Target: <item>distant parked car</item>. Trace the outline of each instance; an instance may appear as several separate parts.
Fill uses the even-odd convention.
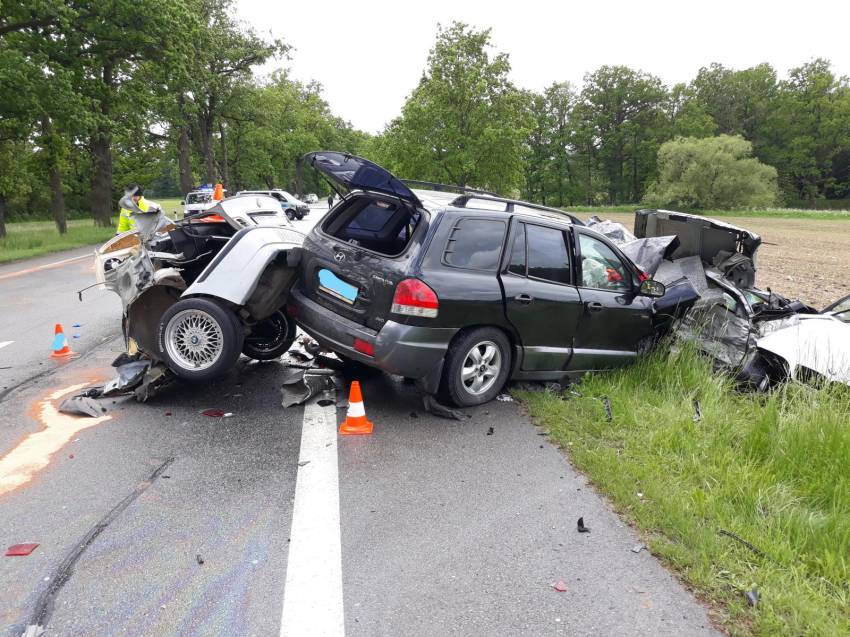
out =
[[[304,196],[304,201],[309,204],[313,204],[318,203],[318,196],[314,193],[309,193]]]
[[[309,206],[304,202],[299,200],[287,192],[279,189],[271,189],[269,190],[249,190],[237,192],[237,195],[252,194],[271,196],[279,201],[282,209],[286,212],[287,217],[291,220],[298,219],[303,219],[310,211]]]
[[[479,405],[496,397],[508,379],[554,380],[627,364],[648,346],[673,316],[684,312],[699,297],[689,282],[670,289],[651,279],[608,238],[586,227],[579,218],[557,210],[476,191],[449,192],[414,189],[370,161],[339,152],[309,152],[302,160],[348,192],[305,239],[299,279],[290,292],[288,309],[300,327],[324,346],[349,359],[416,380],[423,389],[459,406]]]
[[[217,203],[213,198],[214,190],[211,188],[201,188],[201,189],[190,191],[182,201],[184,217],[207,209],[213,206]]]

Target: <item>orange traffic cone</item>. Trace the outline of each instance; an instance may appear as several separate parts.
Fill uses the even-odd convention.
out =
[[[73,351],[70,349],[61,324],[55,324],[55,334],[52,349],[51,357],[58,358],[64,358],[73,355]]]
[[[350,388],[349,405],[346,418],[339,429],[339,433],[345,435],[371,434],[373,430],[373,423],[368,420],[366,416],[359,381],[353,381]]]
[[[221,183],[216,183],[213,195],[213,200],[220,201],[224,199],[223,187]]]

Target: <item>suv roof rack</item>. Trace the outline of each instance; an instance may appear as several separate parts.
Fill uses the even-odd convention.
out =
[[[486,193],[478,194],[477,192],[473,194],[463,194],[452,201],[450,205],[455,207],[466,208],[470,199],[477,199],[497,202],[505,204],[505,212],[514,212],[514,206],[520,206],[544,212],[554,213],[559,215],[568,217],[574,225],[584,226],[585,224],[581,219],[571,213],[562,210],[524,201],[501,197],[490,193]]]
[[[402,182],[407,185],[427,187],[437,191],[481,194],[496,197],[496,194],[492,192],[463,186],[418,180],[401,179]]]

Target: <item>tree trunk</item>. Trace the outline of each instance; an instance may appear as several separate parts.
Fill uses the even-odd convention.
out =
[[[91,141],[91,150],[94,161],[94,169],[92,177],[91,209],[96,225],[104,227],[111,225],[111,215],[113,211],[112,197],[113,183],[113,167],[111,149],[111,134],[108,129],[108,124],[101,123],[95,132]],[[112,61],[104,62],[102,77],[106,95],[101,99],[100,112],[103,118],[107,122],[110,114],[109,95],[113,88],[114,81]]]
[[[219,126],[220,138],[220,149],[221,155],[220,168],[220,172],[224,186],[227,189],[230,185],[230,175],[229,168],[224,123],[220,122]]]
[[[183,125],[180,130],[180,134],[178,140],[178,162],[179,184],[182,195],[185,197],[187,193],[191,191],[193,186],[190,147],[190,142],[188,130],[188,126]]]
[[[50,211],[59,233],[64,235],[67,231],[65,203],[60,165],[60,146],[63,142],[55,136],[52,123],[48,117],[44,116],[41,121],[43,146],[45,150],[51,195]]]
[[[4,195],[0,195],[0,238],[5,237],[7,233],[6,230],[5,220],[6,212],[6,199]]]
[[[52,161],[49,171],[49,178],[51,194],[51,214],[56,225],[57,229],[60,234],[65,234],[67,230],[65,203],[61,173],[57,164]]]

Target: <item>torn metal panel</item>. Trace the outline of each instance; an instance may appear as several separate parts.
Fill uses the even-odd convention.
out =
[[[626,243],[634,241],[638,238],[628,230],[623,224],[609,220],[604,220],[594,214],[587,222],[586,226],[591,229],[602,234],[617,243]]]
[[[315,368],[289,367],[284,373],[284,378],[281,385],[282,406],[286,408],[302,404],[313,397],[334,390],[336,386],[333,375],[334,371],[329,369]]]
[[[740,253],[752,259],[755,269],[755,256],[761,241],[760,236],[745,229],[714,219],[697,215],[665,210],[645,209],[636,211],[634,233],[637,238],[676,235],[680,240],[680,245],[672,255],[674,259],[690,256],[698,256],[706,263],[712,263],[719,252]]]
[[[719,365],[734,368],[741,365],[747,353],[755,344],[757,333],[748,317],[736,312],[737,301],[721,289],[711,288],[705,291],[687,314],[678,322],[674,329],[675,336],[685,343],[690,343],[713,358]]]
[[[105,384],[102,389],[102,395],[106,397],[128,393],[142,383],[145,374],[151,366],[151,360],[137,360],[124,363],[116,368],[117,376]]]
[[[639,239],[619,244],[620,250],[645,272],[650,275],[654,275],[664,260],[669,258],[678,246],[679,241],[676,236],[664,236]]]

